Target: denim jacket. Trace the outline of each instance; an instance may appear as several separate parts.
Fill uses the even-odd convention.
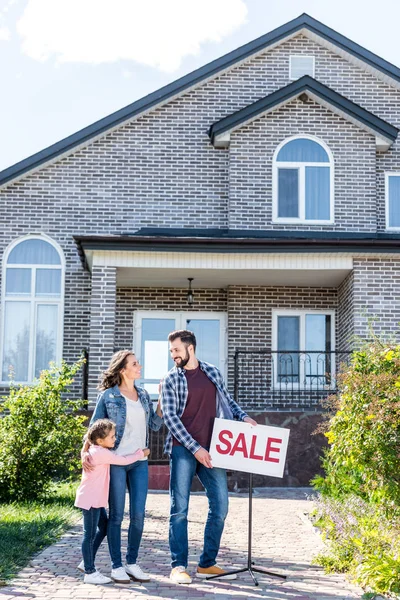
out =
[[[120,391],[118,385],[103,391],[99,394],[93,414],[90,423],[91,426],[97,419],[107,418],[113,421],[116,425],[116,438],[114,450],[117,449],[123,436],[126,422],[126,401]],[[143,388],[135,386],[138,394],[138,398],[145,412],[146,422],[146,447],[148,446],[149,440],[149,427],[155,431],[159,430],[164,420],[156,414],[153,408],[153,404],[147,391]]]

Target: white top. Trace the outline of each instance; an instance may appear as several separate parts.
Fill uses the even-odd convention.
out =
[[[124,432],[120,443],[118,447],[114,452],[118,455],[125,455],[133,453],[138,449],[144,449],[146,446],[146,419],[145,412],[139,399],[136,402],[124,396],[126,403],[126,422]],[[139,460],[147,460],[147,457],[145,457]]]

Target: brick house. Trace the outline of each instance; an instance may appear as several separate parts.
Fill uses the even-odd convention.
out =
[[[9,366],[13,365],[18,382],[30,381],[53,359],[75,360],[84,348],[89,354],[88,382],[78,379],[73,394],[80,395],[87,382],[89,406],[93,406],[99,374],[116,348],[134,348],[143,365],[143,383],[154,395],[159,379],[170,366],[166,337],[170,330],[183,327],[195,330],[199,341],[198,357],[221,366],[239,403],[263,422],[292,428],[290,452],[284,484],[305,484],[318,467],[319,438],[311,434],[320,415],[320,400],[335,388],[335,374],[350,349],[352,336],[368,337],[368,316],[377,317],[376,329],[383,334],[397,334],[400,317],[400,143],[397,138],[400,121],[400,69],[305,14],[105,118],[0,173],[0,194],[4,225],[0,241],[3,250],[1,339],[2,391],[6,391]],[[193,290],[193,303],[188,302],[189,277]]]

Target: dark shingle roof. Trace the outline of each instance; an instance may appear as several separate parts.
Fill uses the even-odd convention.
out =
[[[77,147],[128,120],[175,96],[252,55],[256,54],[305,29],[331,44],[360,60],[392,80],[400,83],[400,69],[308,15],[304,13],[291,21],[225,55],[190,73],[146,96],[56,143],[0,172],[0,186],[40,166]]]
[[[240,110],[233,113],[210,126],[209,135],[213,144],[217,136],[236,128],[245,123],[250,121],[299,95],[304,92],[310,92],[312,96],[340,110],[351,118],[366,126],[377,134],[393,142],[397,137],[399,129],[380,118],[309,76],[305,75],[297,80]]]

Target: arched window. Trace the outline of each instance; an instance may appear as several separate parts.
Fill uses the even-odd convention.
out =
[[[333,160],[330,150],[322,141],[306,136],[300,136],[284,141],[275,151],[273,163],[273,221],[289,223],[333,223]]]
[[[48,368],[50,361],[60,361],[62,351],[63,294],[64,288],[64,258],[62,252],[51,239],[41,236],[30,236],[12,243],[5,253],[3,261],[2,309],[2,343],[1,347],[2,381],[8,383],[11,371],[14,382],[30,382],[39,375],[42,370]]]

